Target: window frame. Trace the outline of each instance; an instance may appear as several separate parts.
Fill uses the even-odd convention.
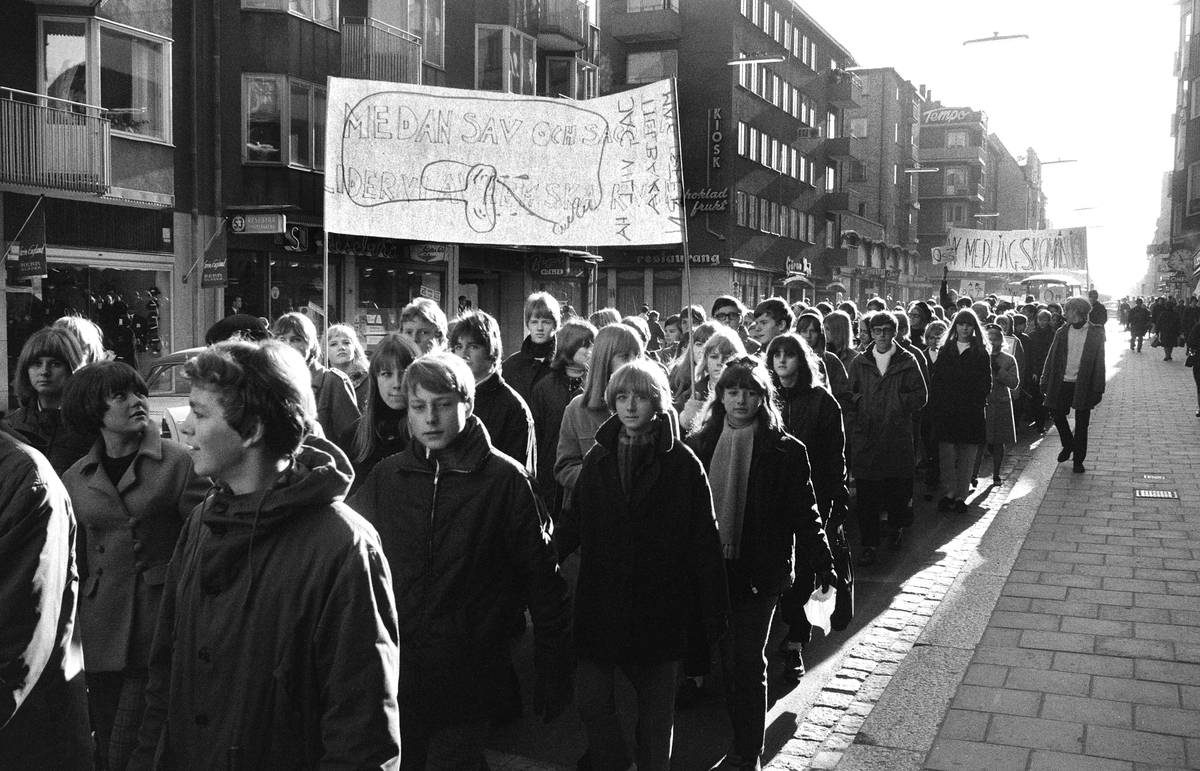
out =
[[[626,52],[625,63],[626,68],[625,79],[627,85],[642,85],[655,82],[659,79],[678,76],[678,51],[674,49],[655,49],[647,51]],[[665,66],[658,78],[644,80],[631,80],[629,62],[632,57],[645,55],[647,54],[658,54],[661,61],[665,63],[668,58],[673,61],[673,71],[667,73]]]
[[[278,73],[244,72],[241,78],[241,144],[242,166],[281,167],[321,174],[325,173],[324,142],[327,127],[325,123],[325,110],[317,108],[318,102],[327,104],[327,88],[305,80]],[[280,134],[279,160],[257,160],[248,157],[250,103],[250,83],[252,79],[273,79],[279,84],[280,110],[279,120]],[[310,164],[299,163],[292,158],[292,110],[293,90],[298,86],[304,88],[308,94],[309,115],[307,137],[310,155]]]
[[[293,7],[296,3],[292,0],[240,0],[240,10],[273,12],[291,15],[329,29],[340,30],[340,0],[324,0],[331,5],[331,15],[329,21],[324,21],[316,18],[316,10],[319,0],[308,0],[311,10],[307,14]]]
[[[537,65],[538,51],[536,38],[510,25],[484,24],[476,23],[474,28],[473,69],[474,89],[491,93],[516,93],[533,96],[537,94]],[[500,81],[502,89],[485,88],[480,83],[479,47],[480,32],[484,30],[500,32],[502,41]],[[522,69],[517,82],[530,90],[516,92],[511,90],[514,75],[510,67],[512,60],[512,44],[515,37],[522,42],[521,51],[526,51],[525,45],[532,46],[530,56],[519,58]],[[524,65],[529,65],[530,71],[524,71]]]

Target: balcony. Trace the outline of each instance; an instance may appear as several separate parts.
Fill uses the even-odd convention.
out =
[[[613,37],[626,43],[657,42],[678,40],[681,36],[681,24],[677,0],[615,0],[609,22]]]
[[[824,146],[826,157],[830,159],[849,162],[864,158],[863,142],[858,138],[851,136],[826,139]]]
[[[855,190],[848,188],[842,188],[841,190],[825,193],[821,199],[821,205],[827,212],[858,215],[859,209],[860,194]]]
[[[930,148],[924,147],[919,150],[922,163],[932,164],[942,162],[964,162],[982,165],[986,164],[986,148],[982,146],[962,146],[958,147],[944,147]]]
[[[100,107],[4,88],[10,97],[0,100],[0,183],[34,189],[87,194],[100,196],[108,193],[111,185],[110,121],[99,117]]]
[[[852,73],[838,69],[833,69],[825,72],[826,82],[826,100],[831,106],[842,109],[855,109],[861,106],[862,100],[862,84],[860,79]]]
[[[537,40],[539,51],[560,52],[573,52],[582,50],[588,45],[590,36],[587,4],[578,0],[542,0],[538,12]]]
[[[343,17],[342,22],[342,77],[412,84],[420,84],[422,76],[422,43],[419,37],[375,19],[356,17]]]

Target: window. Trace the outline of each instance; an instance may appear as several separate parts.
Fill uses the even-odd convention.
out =
[[[759,225],[759,201],[755,196],[750,196],[749,199],[747,226],[752,229],[758,229]]]
[[[743,191],[735,191],[735,200],[736,222],[737,226],[746,226],[748,219],[748,209],[747,194]]]
[[[323,87],[282,75],[244,74],[242,83],[243,93],[243,162],[250,164],[279,164],[318,171],[324,168],[326,93]],[[285,143],[284,125],[288,129]]]
[[[868,135],[868,122],[866,118],[852,118],[850,122],[850,135],[857,138],[866,138]]]
[[[39,93],[101,107],[100,116],[110,121],[112,131],[125,136],[171,142],[171,43],[169,39],[99,19],[40,17],[39,70],[41,74]]]
[[[964,223],[966,219],[966,205],[962,203],[952,202],[944,205],[944,221],[947,226],[954,226]]]
[[[800,53],[802,63],[812,68],[815,57],[815,43],[811,43],[808,35],[801,35]]]
[[[444,46],[445,38],[444,25],[445,15],[444,0],[407,0],[408,6],[409,31],[422,38],[422,53],[424,62],[433,66],[441,68],[445,66]],[[526,93],[532,94],[532,90]]]
[[[564,96],[577,100],[594,98],[597,94],[597,66],[586,61],[573,57],[551,57],[546,58],[545,94],[549,96]]]
[[[536,39],[510,26],[476,24],[476,58],[475,89],[530,95],[536,94]]]
[[[837,229],[835,216],[827,213],[825,223],[825,244],[826,248],[836,248],[835,239],[835,233]]]
[[[1200,77],[1192,80],[1188,91],[1190,102],[1190,118],[1193,119],[1200,117]]]
[[[838,112],[831,110],[827,112],[826,119],[826,137],[831,138],[836,138],[840,137],[839,130]]]
[[[966,167],[947,167],[945,170],[946,195],[958,195],[960,189],[965,189],[968,183],[968,176]]]
[[[1188,169],[1187,188],[1187,197],[1186,214],[1189,216],[1200,214],[1200,162],[1196,162],[1189,165]]]
[[[830,193],[835,192],[837,188],[836,172],[837,170],[836,166],[832,164],[827,164],[825,176],[825,192]]]
[[[893,181],[893,185],[899,185],[899,167],[897,164],[893,164],[892,167],[893,175],[892,173]]]
[[[650,83],[677,75],[677,52],[673,50],[630,53],[627,57],[627,68],[626,83],[631,84]]]
[[[899,123],[894,123],[894,142],[898,144],[900,141],[900,127]]]
[[[241,5],[242,9],[257,10],[272,10],[290,13],[326,26],[337,28],[338,10],[338,0],[242,0]]]
[[[946,134],[946,148],[967,147],[967,131],[948,131]]]

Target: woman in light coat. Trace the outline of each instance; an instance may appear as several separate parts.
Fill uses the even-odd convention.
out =
[[[148,391],[145,381],[131,366],[117,361],[100,361],[83,367],[68,381],[63,398],[64,420],[100,436],[88,454],[62,475],[80,527],[76,552],[80,579],[79,621],[90,712],[100,769],[123,771],[137,743],[137,732],[142,716],[151,642],[168,566],[183,525],[208,488],[207,481],[195,475],[188,447],[160,437],[149,420]]]

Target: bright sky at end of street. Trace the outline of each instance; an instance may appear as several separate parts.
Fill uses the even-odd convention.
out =
[[[973,4],[958,0],[917,0],[907,3],[890,0],[798,0],[799,5],[854,56],[860,67],[890,67],[915,85],[924,84],[943,105],[969,107],[987,113],[989,133],[995,133],[1014,157],[1023,156],[1031,146],[1042,160],[1074,159],[1078,162],[1043,166],[1043,189],[1048,199],[1048,218],[1055,227],[1087,226],[1091,279],[1101,293],[1121,296],[1131,291],[1146,269],[1146,246],[1153,242],[1160,210],[1164,174],[1173,168],[1173,139],[1169,133],[1177,98],[1173,61],[1178,45],[1180,7],[1169,0],[1099,4],[1082,0],[1009,0],[1003,3]],[[1029,40],[1009,40],[963,45],[963,41],[993,36],[1027,34]]]

